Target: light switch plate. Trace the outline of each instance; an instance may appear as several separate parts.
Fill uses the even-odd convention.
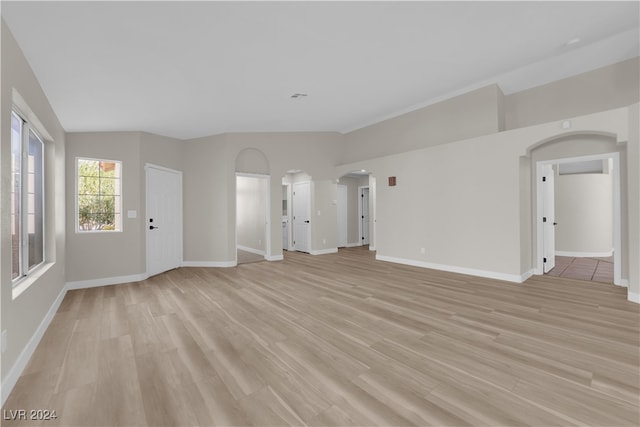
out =
[[[127,217],[131,219],[133,219],[137,218],[137,211],[135,210],[128,210],[127,213]]]

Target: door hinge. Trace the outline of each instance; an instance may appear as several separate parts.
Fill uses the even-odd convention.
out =
[[[547,218],[545,217],[544,216],[542,220],[544,221],[542,222],[547,222]]]
[[[547,258],[545,256],[543,259],[543,263],[546,263],[547,262]]]

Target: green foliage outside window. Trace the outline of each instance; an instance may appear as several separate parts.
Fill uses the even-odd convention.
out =
[[[120,217],[121,213],[120,204],[121,197],[120,190],[121,184],[120,180],[121,166],[120,162],[83,159],[77,159],[78,183],[78,231],[111,231],[120,229]]]

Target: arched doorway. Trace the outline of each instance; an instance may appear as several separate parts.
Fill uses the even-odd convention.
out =
[[[236,215],[235,219],[236,229],[236,263],[240,264],[261,261],[269,258],[271,243],[270,216],[270,184],[269,163],[264,153],[254,148],[246,148],[241,151],[236,158]]]
[[[622,220],[622,184],[626,176],[624,157],[627,153],[623,146],[618,145],[615,138],[611,135],[582,133],[562,136],[536,144],[530,151],[532,180],[533,208],[533,227],[534,257],[533,266],[535,274],[550,273],[557,276],[558,268],[566,268],[564,265],[555,266],[556,256],[571,254],[573,256],[605,255],[597,251],[579,250],[590,246],[584,243],[589,233],[596,234],[595,226],[607,228],[610,235],[611,247],[608,251],[611,255],[613,263],[613,283],[620,286],[627,286],[622,276],[625,255],[622,229],[625,225]],[[563,207],[562,224],[555,219],[558,211],[555,205],[566,206],[563,199],[567,193],[556,193],[558,183],[554,183],[558,178],[573,182],[575,197],[582,194],[582,199],[597,196],[596,188],[584,187],[594,184],[596,176],[591,176],[587,180],[586,174],[602,174],[603,179],[608,179],[604,174],[610,174],[610,198],[603,198],[603,203],[608,203],[610,209],[600,209],[610,216],[610,220],[597,223],[591,218],[592,229],[577,226],[578,222],[584,222],[585,217],[594,217],[593,212],[584,212],[581,217],[576,209],[570,210],[571,214]],[[563,236],[563,242],[559,248],[556,240],[557,235]],[[563,233],[558,233],[558,227],[562,227]],[[566,252],[567,245],[574,250]],[[585,165],[591,165],[591,169],[584,169]],[[562,169],[575,171],[562,173]],[[600,169],[592,165],[602,165]]]

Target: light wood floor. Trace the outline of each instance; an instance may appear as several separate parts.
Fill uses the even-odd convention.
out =
[[[450,425],[552,426],[557,425],[635,426],[639,425],[639,306],[626,301],[626,290],[612,285],[543,276],[517,284],[377,262],[369,251],[351,247],[337,254],[318,256],[285,252],[285,262],[254,263],[226,269],[181,268],[142,282],[69,292],[3,410],[55,409],[59,418],[41,425],[126,426],[261,425],[367,426]],[[3,426],[38,424],[4,421]]]
[[[256,262],[260,262],[265,261],[264,255],[260,255],[238,249],[237,252],[237,264],[244,264]]]

